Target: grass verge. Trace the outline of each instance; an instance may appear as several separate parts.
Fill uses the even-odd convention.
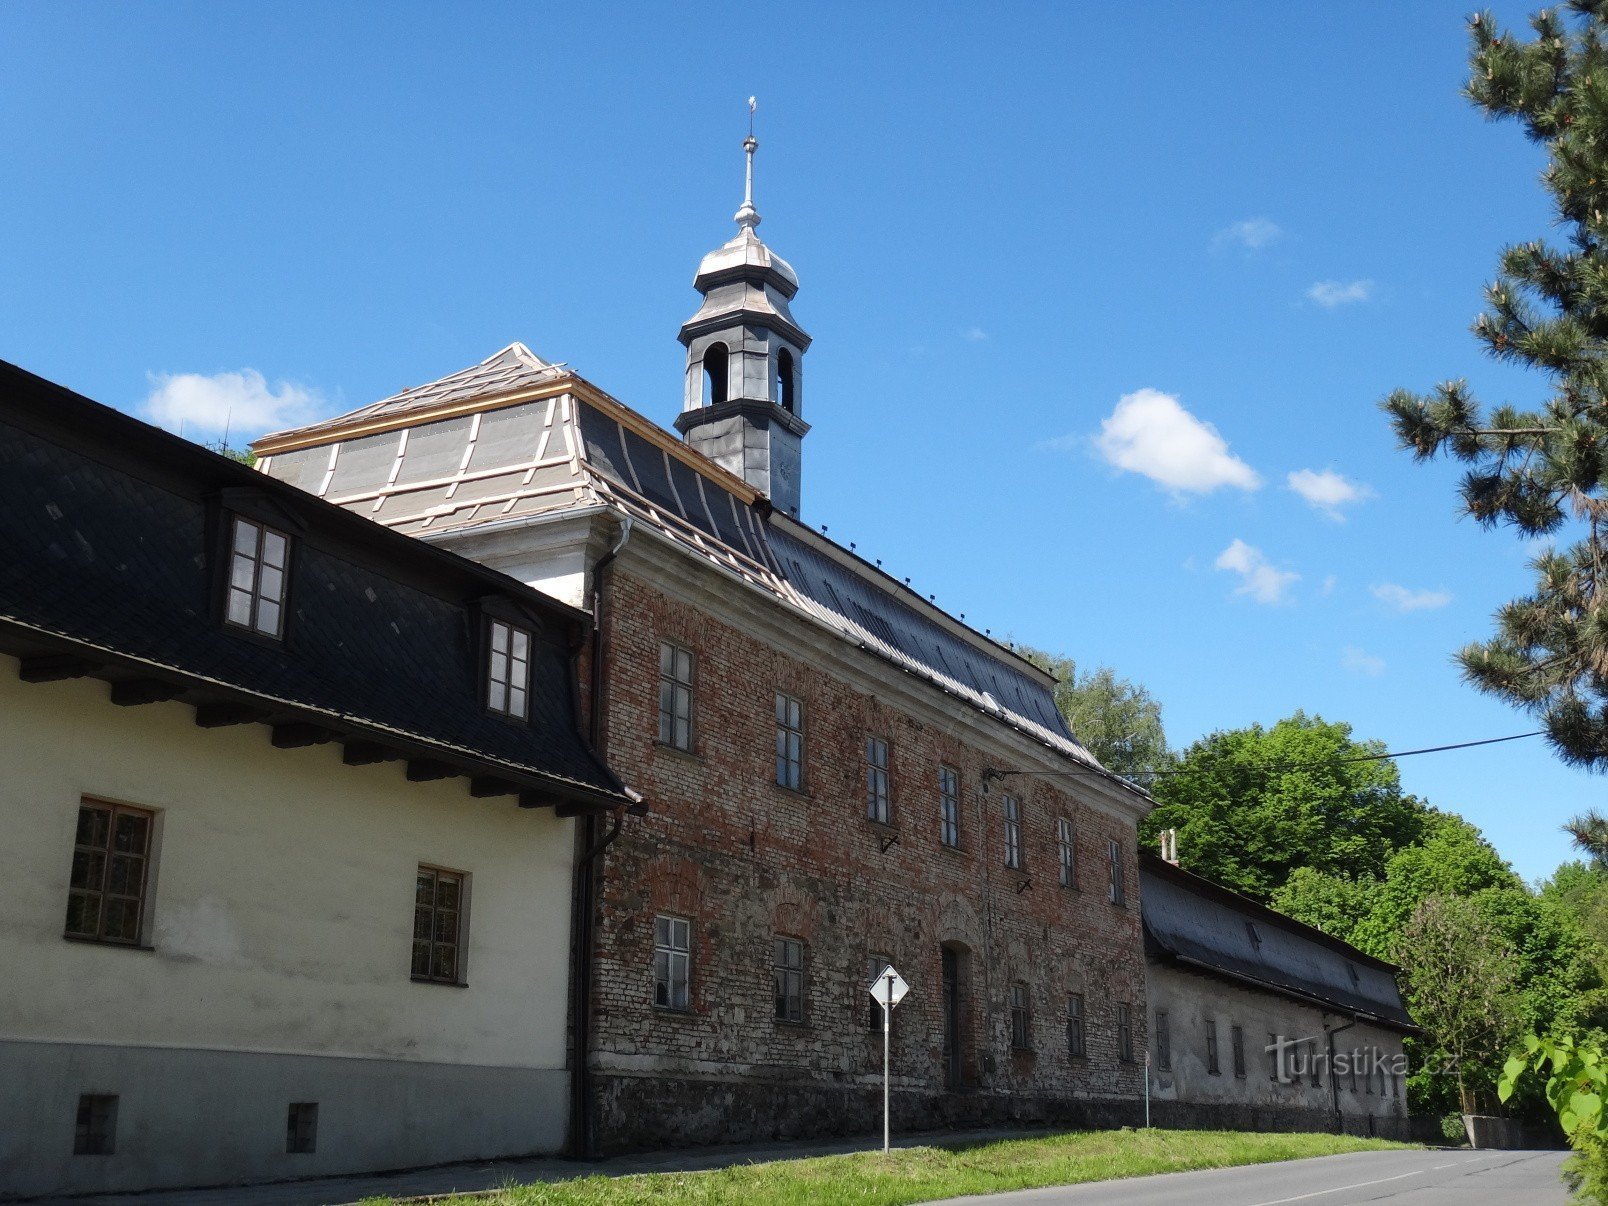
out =
[[[475,1198],[502,1206],[613,1206],[624,1203],[692,1204],[714,1206],[761,1203],[796,1206],[854,1202],[855,1206],[896,1206],[942,1198],[1300,1158],[1366,1150],[1399,1149],[1410,1145],[1324,1134],[1277,1134],[1203,1131],[1141,1130],[1081,1132],[940,1147],[900,1147],[887,1156],[874,1152],[739,1165],[706,1171],[616,1176],[597,1175],[559,1182],[511,1186]]]

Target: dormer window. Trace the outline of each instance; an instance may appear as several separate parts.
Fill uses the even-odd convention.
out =
[[[491,619],[489,625],[487,703],[491,712],[521,720],[527,719],[530,670],[530,634],[525,630],[501,620]]]
[[[1259,950],[1262,940],[1258,928],[1254,922],[1250,921],[1246,921],[1245,926],[1247,934],[1253,948]]]
[[[277,640],[283,635],[283,614],[286,590],[289,539],[284,533],[235,514],[232,518],[230,563],[225,618],[229,625]]]

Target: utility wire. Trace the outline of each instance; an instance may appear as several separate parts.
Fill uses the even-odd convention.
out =
[[[1471,748],[1519,740],[1544,735],[1544,729],[1512,735],[1410,750],[1277,764],[1254,768],[1247,768],[1279,773],[1307,768],[1329,767],[1344,764],[1378,761]],[[1109,777],[1118,773],[1091,768],[1060,770],[1002,770],[989,768],[985,773],[985,779],[1014,775],[1046,777],[1079,776],[1087,775]],[[1140,776],[1165,777],[1205,773],[1213,767],[1150,769],[1133,771],[1117,776],[1130,779]]]

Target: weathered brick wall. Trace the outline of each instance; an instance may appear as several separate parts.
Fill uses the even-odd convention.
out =
[[[606,628],[607,756],[625,780],[647,797],[652,813],[630,821],[608,854],[597,953],[595,1039],[604,1144],[613,1147],[668,1141],[707,1141],[868,1127],[880,1105],[881,1037],[867,1029],[866,962],[870,955],[888,956],[913,987],[894,1017],[893,1062],[899,1114],[907,1127],[1013,1116],[1123,1122],[1141,1093],[1141,1067],[1117,1060],[1116,1002],[1131,1005],[1135,1052],[1143,1058],[1146,1010],[1133,824],[1079,802],[1074,781],[1016,777],[984,787],[983,770],[1017,763],[1008,750],[968,746],[941,725],[920,722],[873,695],[869,680],[858,690],[623,572],[610,580]],[[691,648],[697,656],[695,749],[691,755],[657,745],[658,643],[665,638]],[[652,1006],[653,920],[663,912],[692,920],[691,1008],[680,1014]],[[805,792],[774,784],[774,691],[806,701]],[[778,933],[802,939],[807,947],[805,1022],[791,1025],[773,1017],[772,942]],[[961,951],[963,1087],[945,1092],[941,960],[945,943]],[[893,819],[886,827],[866,820],[864,747],[868,732],[888,739]],[[937,779],[940,762],[961,770],[962,850],[941,845]],[[1023,873],[1004,867],[1001,795],[1008,790],[1023,803]],[[1056,818],[1074,820],[1081,884],[1074,890],[1057,883]],[[1020,980],[1031,992],[1032,1050],[1011,1050],[1008,992]],[[1069,1058],[1064,1025],[1067,993],[1083,992],[1087,1004],[1088,1056]],[[1127,904],[1108,901],[1107,842],[1113,838],[1124,852]]]

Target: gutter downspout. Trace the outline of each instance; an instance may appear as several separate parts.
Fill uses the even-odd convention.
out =
[[[1329,1075],[1333,1106],[1335,1134],[1343,1134],[1343,1117],[1340,1104],[1338,1076],[1335,1067],[1335,1058],[1334,1035],[1349,1029],[1358,1024],[1358,1020],[1355,1016],[1345,1025],[1333,1028],[1325,1027],[1329,1064]]]
[[[572,897],[571,1008],[569,1155],[577,1159],[597,1159],[595,1092],[591,1068],[594,953],[597,903],[601,887],[601,856],[619,835],[625,809],[613,809],[612,824],[607,834],[599,836],[599,816],[587,812],[578,828],[576,863]],[[590,698],[589,737],[593,749],[601,754],[603,731],[603,572],[625,547],[633,529],[633,518],[624,516],[615,545],[597,561],[592,572]]]

